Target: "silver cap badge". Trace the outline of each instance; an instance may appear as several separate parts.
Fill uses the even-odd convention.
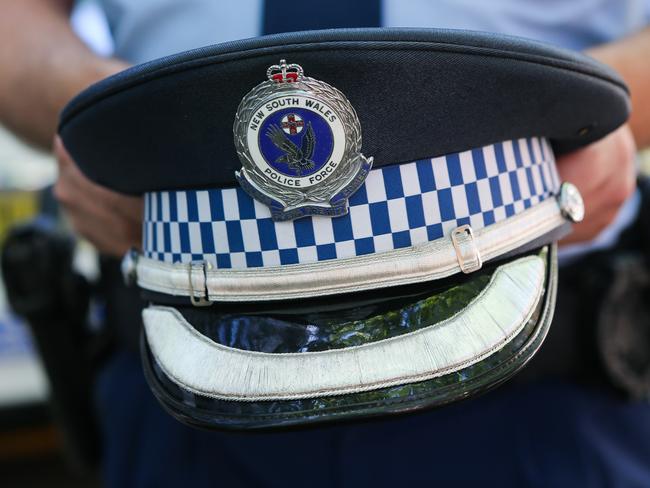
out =
[[[279,65],[273,65],[266,70],[268,80],[257,85],[242,100],[237,111],[233,128],[235,145],[242,167],[235,175],[244,190],[254,198],[269,206],[274,221],[290,220],[309,215],[342,215],[348,213],[348,199],[363,183],[372,165],[372,159],[361,154],[361,127],[354,108],[341,92],[327,83],[305,76],[301,66],[281,60]]]

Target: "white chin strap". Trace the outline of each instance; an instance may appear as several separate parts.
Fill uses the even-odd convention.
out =
[[[419,245],[373,254],[313,263],[238,269],[212,269],[208,262],[188,263],[167,263],[141,256],[132,265],[137,275],[137,283],[142,289],[175,296],[190,297],[194,305],[205,305],[217,301],[240,302],[297,299],[391,287],[444,278],[460,272],[470,273],[481,268],[482,263],[505,255],[559,230],[569,221],[560,200],[551,198],[502,221],[475,231],[469,225],[455,228],[449,236]]]

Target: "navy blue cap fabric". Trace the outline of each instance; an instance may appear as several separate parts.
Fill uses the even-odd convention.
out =
[[[265,79],[266,68],[282,59],[303,65],[306,75],[325,81],[342,91],[356,109],[361,123],[364,154],[375,157],[375,167],[433,157],[509,139],[532,136],[549,137],[558,153],[571,150],[599,139],[623,123],[629,115],[628,90],[613,70],[583,55],[525,39],[475,32],[428,29],[342,29],[273,35],[212,46],[172,56],[126,70],[87,89],[70,102],[62,113],[59,131],[69,151],[85,174],[96,182],[124,193],[137,194],[157,190],[236,186],[234,172],[241,166],[233,144],[232,127],[238,104],[249,90]]]

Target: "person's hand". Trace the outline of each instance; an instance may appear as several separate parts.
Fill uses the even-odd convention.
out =
[[[558,158],[557,165],[561,180],[573,183],[581,192],[585,205],[585,216],[582,222],[574,225],[574,231],[559,243],[562,244],[585,242],[591,240],[613,221],[622,205],[635,189],[636,177],[636,146],[631,132],[627,124],[606,137],[584,148]]]
[[[102,253],[121,257],[131,247],[141,248],[143,208],[142,198],[127,196],[110,191],[92,182],[83,175],[69,155],[59,137],[55,136],[53,150],[58,162],[59,174],[54,190],[57,199],[65,209],[73,227],[79,234],[89,240]]]

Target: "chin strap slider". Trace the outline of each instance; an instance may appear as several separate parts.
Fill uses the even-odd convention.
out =
[[[205,260],[203,261],[195,261],[191,262],[188,268],[190,291],[190,300],[193,306],[198,307],[204,307],[211,306],[213,302],[208,299],[207,280],[207,272],[212,269],[212,264]]]
[[[467,274],[481,269],[482,265],[482,259],[475,240],[472,228],[468,225],[463,225],[451,231],[451,238],[456,254],[458,262],[462,272]]]

